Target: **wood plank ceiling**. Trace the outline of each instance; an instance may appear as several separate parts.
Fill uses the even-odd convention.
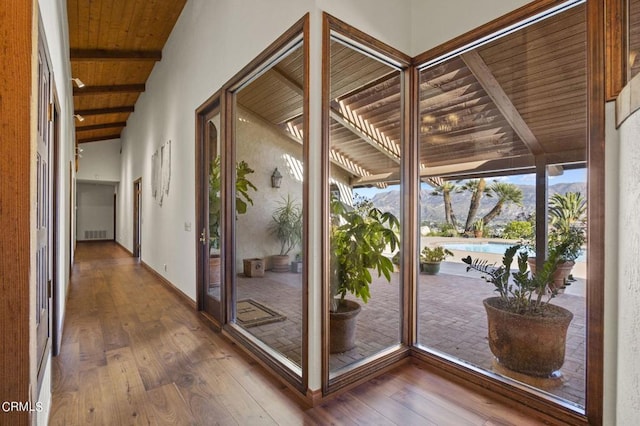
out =
[[[82,89],[73,83],[74,112],[85,120],[76,120],[76,141],[80,143],[119,138],[129,116],[134,110],[136,101],[145,88],[145,84],[155,64],[162,56],[162,50],[187,0],[67,0],[72,77],[80,80],[85,85]]]

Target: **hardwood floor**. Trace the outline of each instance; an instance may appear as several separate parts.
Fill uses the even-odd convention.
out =
[[[187,425],[452,425],[523,425],[542,424],[541,420],[443,378],[419,364],[409,363],[312,408],[305,406],[293,393],[218,333],[211,331],[198,316],[115,243],[80,243],[78,247],[67,308],[61,353],[54,361],[51,425],[125,425],[132,424]]]

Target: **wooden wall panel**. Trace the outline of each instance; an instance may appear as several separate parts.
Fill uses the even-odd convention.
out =
[[[30,196],[31,132],[33,64],[32,59],[34,42],[33,38],[34,6],[33,1],[4,0],[1,7],[0,20],[0,58],[3,75],[22,77],[18,78],[0,79],[0,115],[2,122],[0,129],[0,228],[3,232],[0,244],[0,402],[11,401],[29,402],[29,386],[31,381],[30,330],[30,232],[31,228],[30,215],[31,209]],[[29,422],[29,412],[7,412],[1,411],[0,424],[25,425]]]

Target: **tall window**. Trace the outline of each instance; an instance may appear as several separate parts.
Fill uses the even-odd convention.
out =
[[[537,390],[582,409],[585,405],[586,273],[586,152],[587,130],[586,79],[586,17],[584,4],[577,4],[455,54],[435,59],[420,66],[419,94],[420,253],[421,272],[417,283],[418,343],[421,348],[474,369],[480,369]],[[500,265],[507,248],[521,244],[521,251],[532,259],[521,272],[527,274],[540,273],[545,259],[557,255],[569,262],[567,275],[532,295],[570,311],[569,326],[558,350],[562,359],[546,369],[507,361],[505,351],[514,343],[488,322],[488,299],[498,295],[496,287],[480,278]],[[526,332],[529,340],[523,357],[529,358],[554,337],[540,337],[529,328]],[[467,256],[488,266],[484,273],[467,272]],[[571,243],[573,252],[556,254]],[[518,263],[514,260],[511,272],[518,272]],[[507,285],[513,289],[515,279],[512,275]],[[439,262],[439,273],[432,268]],[[507,328],[514,329],[515,320]]]

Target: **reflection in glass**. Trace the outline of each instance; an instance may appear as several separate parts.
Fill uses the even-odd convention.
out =
[[[566,237],[574,228],[585,237],[584,215],[578,214],[571,226],[560,231],[559,219],[554,219],[554,202],[565,202],[580,211],[586,192],[586,33],[584,5],[579,5],[488,42],[472,50],[425,65],[420,71],[419,140],[421,200],[420,258],[424,265],[429,251],[439,246],[453,253],[442,260],[438,274],[422,268],[418,281],[418,343],[424,348],[458,362],[480,368],[537,388],[580,407],[585,404],[585,297],[586,273],[585,252],[576,258],[569,285],[550,302],[568,308],[573,314],[566,341],[563,366],[550,377],[532,377],[532,373],[513,372],[497,361],[488,344],[487,317],[482,301],[497,294],[492,285],[483,281],[480,274],[466,271],[462,258],[468,256],[499,265],[507,247],[524,240],[534,247],[537,226],[546,231],[550,250],[557,246],[559,236]],[[531,336],[530,352],[542,346]],[[536,191],[536,183],[547,186],[547,191]],[[568,212],[566,204],[555,212]],[[547,199],[538,195],[549,193]]]
[[[365,359],[400,343],[400,298],[401,290],[400,275],[391,260],[399,249],[396,245],[400,234],[400,226],[397,220],[400,216],[401,115],[402,71],[333,38],[330,50],[330,143],[329,147],[331,200],[330,250],[331,254],[330,279],[332,299],[329,323],[330,347],[330,374],[337,374],[338,370]]]
[[[295,369],[301,367],[303,326],[302,305],[302,276],[303,172],[304,168],[303,147],[303,97],[304,75],[302,42],[279,57],[278,61],[236,92],[234,109],[236,166],[235,291],[235,322],[260,343],[279,355],[281,360]],[[278,187],[273,186],[272,177],[276,168],[281,176]]]

